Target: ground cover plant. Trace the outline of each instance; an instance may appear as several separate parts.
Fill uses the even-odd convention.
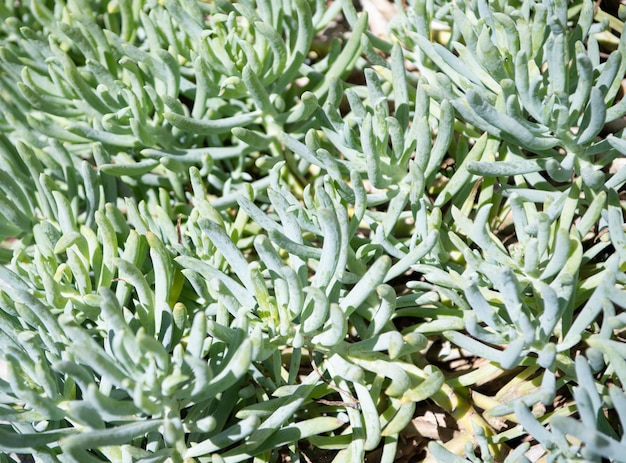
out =
[[[370,32],[367,14],[348,1],[294,0],[138,0],[86,1],[7,0],[0,6],[0,346],[7,371],[0,380],[0,463],[28,454],[38,462],[309,462],[313,461],[580,462],[626,461],[626,351],[623,344],[626,270],[623,187],[626,182],[623,87],[626,51],[619,14],[591,1],[399,1],[384,37]]]

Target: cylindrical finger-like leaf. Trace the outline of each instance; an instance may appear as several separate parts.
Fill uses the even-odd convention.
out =
[[[242,79],[258,110],[267,115],[275,116],[277,112],[275,108],[270,101],[269,95],[262,82],[249,65],[243,67],[242,75]]]
[[[424,176],[426,180],[432,178],[439,168],[443,159],[447,152],[453,138],[455,117],[454,116],[454,109],[452,105],[447,99],[440,103],[440,112],[437,133],[437,137],[430,153],[426,167],[424,171]]]
[[[381,429],[379,415],[374,401],[368,389],[360,383],[354,382],[353,386],[357,395],[362,415],[363,424],[366,436],[364,446],[365,450],[368,451],[372,450],[377,447],[381,437]]]
[[[385,389],[385,393],[392,397],[401,397],[406,391],[410,389],[410,379],[404,368],[402,368],[401,363],[397,363],[384,360],[380,358],[380,354],[373,354],[369,355],[364,354],[351,356],[350,359],[357,365],[366,370],[372,371],[379,375],[392,379],[390,385]]]
[[[55,442],[64,437],[75,432],[75,430],[71,428],[62,429],[44,432],[28,433],[18,433],[9,425],[2,425],[0,428],[0,448],[2,452],[11,453],[11,452],[30,453],[32,450],[44,447]]]
[[[165,112],[164,117],[174,126],[187,133],[199,135],[210,135],[230,132],[234,127],[244,127],[255,121],[260,114],[259,112],[244,113],[239,115],[212,120],[210,119],[197,119],[181,115],[174,112]]]
[[[207,219],[201,219],[199,223],[201,228],[209,237],[217,248],[228,262],[238,277],[248,289],[252,289],[247,262],[243,255],[223,229],[219,225],[212,221]]]
[[[402,396],[401,403],[412,402],[419,402],[427,399],[441,389],[445,379],[443,373],[435,367],[431,366],[427,366],[424,372],[426,377],[417,386],[410,389]]]
[[[348,361],[342,356],[338,354],[334,354],[330,356],[325,364],[333,376],[345,379],[347,381],[354,383],[362,382],[364,378],[364,372],[362,368]]]
[[[312,284],[317,287],[324,288],[328,286],[335,274],[339,269],[337,267],[338,259],[341,253],[340,247],[341,241],[339,226],[337,218],[333,211],[326,209],[318,209],[318,219],[322,228],[324,239],[324,243],[318,266]]]
[[[376,260],[355,286],[350,291],[340,302],[340,307],[346,314],[350,314],[355,310],[366,300],[369,295],[377,286],[383,282],[390,268],[391,259],[385,255]]]
[[[578,53],[576,56],[576,67],[578,74],[578,85],[576,91],[570,96],[569,109],[572,119],[570,123],[573,125],[577,124],[579,118],[588,100],[591,90],[593,82],[593,66],[588,56],[583,53]]]
[[[467,100],[474,111],[485,121],[490,125],[498,129],[500,133],[494,133],[493,135],[500,136],[506,140],[516,143],[532,151],[541,151],[549,149],[553,147],[558,143],[557,139],[551,137],[533,133],[508,115],[501,113],[495,109],[479,91],[475,90],[470,90],[467,94]],[[485,126],[486,131],[490,128]]]
[[[329,302],[323,290],[315,287],[305,287],[304,290],[306,294],[310,296],[308,305],[306,307],[302,315],[303,328],[305,333],[310,333],[322,326],[326,319],[329,309]]]
[[[203,384],[201,388],[193,393],[193,399],[197,401],[205,400],[215,398],[217,394],[231,387],[242,377],[248,372],[252,360],[253,348],[252,336],[245,339],[239,344],[231,345],[227,354],[224,360],[224,366],[221,371],[206,384]]]
[[[251,415],[229,428],[217,434],[190,447],[185,454],[185,458],[192,458],[210,454],[224,448],[232,445],[248,436],[257,428],[260,421],[256,415]]]
[[[346,335],[348,326],[344,311],[343,311],[338,304],[330,303],[329,316],[327,322],[324,327],[324,331],[311,339],[312,344],[319,344],[323,346],[331,347],[341,342]]]
[[[476,353],[482,357],[492,361],[500,363],[502,356],[502,351],[497,350],[461,333],[453,331],[447,331],[443,333],[445,337],[458,346]]]
[[[153,170],[160,162],[156,160],[146,160],[132,163],[106,164],[101,165],[97,168],[105,173],[115,176],[120,176],[124,175],[131,176],[140,176]]]
[[[373,337],[379,334],[390,320],[396,305],[397,299],[396,293],[392,286],[384,284],[377,286],[376,290],[381,301],[379,306],[374,315],[367,330],[367,338]]]
[[[391,405],[383,412],[382,417],[391,415],[391,417],[385,424],[380,435],[385,436],[391,436],[401,432],[401,431],[405,430],[407,425],[413,417],[416,407],[416,402],[412,401],[406,402],[402,399],[390,398]]]
[[[595,87],[591,89],[589,102],[579,128],[580,131],[576,141],[579,145],[584,145],[593,141],[603,128],[606,121],[606,106],[604,101],[603,92],[599,89]]]

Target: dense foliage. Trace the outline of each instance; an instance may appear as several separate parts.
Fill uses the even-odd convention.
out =
[[[623,23],[590,1],[400,1],[386,37],[368,32],[368,18],[349,1],[295,0],[139,0],[85,1],[7,0],[0,4],[0,183],[0,348],[8,371],[0,381],[0,462],[9,462],[11,453],[31,454],[38,463],[179,462],[371,461],[514,462],[626,461],[626,350],[623,343],[626,271],[623,188],[626,182],[623,81],[626,69]],[[451,435],[434,434],[425,448],[420,418],[432,411],[453,423]],[[328,34],[329,28],[343,25],[347,33]]]

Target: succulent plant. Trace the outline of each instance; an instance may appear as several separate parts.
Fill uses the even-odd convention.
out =
[[[310,461],[328,455],[334,462],[395,461],[407,430],[427,403],[453,418],[458,432],[448,442],[432,442],[412,456],[427,461],[530,461],[530,446],[549,461],[623,461],[624,357],[622,338],[626,255],[622,194],[626,171],[619,163],[626,151],[622,128],[611,129],[626,113],[621,87],[626,67],[620,20],[594,8],[594,2],[412,2],[401,4],[385,38],[369,33],[367,16],[345,0],[333,3],[306,0],[47,2],[33,0],[0,4],[0,149],[0,344],[8,372],[0,381],[0,462],[8,462],[10,453],[31,454],[37,462],[240,462]],[[340,14],[349,32],[318,48],[316,39]],[[461,373],[448,368],[446,351],[484,364]]]

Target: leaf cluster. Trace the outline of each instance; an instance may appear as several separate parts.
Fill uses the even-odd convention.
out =
[[[626,39],[616,38],[607,57],[599,40],[607,27],[590,2],[410,2],[399,10],[385,39],[367,31],[367,17],[347,1],[270,0],[197,2],[188,0],[91,2],[33,0],[0,4],[0,124],[0,343],[8,371],[0,387],[0,451],[32,454],[39,462],[240,462],[307,461],[310,448],[333,455],[335,463],[361,461],[376,450],[384,462],[394,461],[402,435],[427,399],[455,419],[459,433],[447,444],[430,443],[427,459],[445,461],[526,461],[527,436],[553,461],[623,461],[624,383],[626,376],[622,342],[626,248],[621,192],[626,172],[618,163],[626,153],[622,130],[606,133],[626,112],[620,89],[626,66]],[[351,30],[345,38],[335,38],[325,50],[316,49],[315,38],[340,12]],[[447,369],[445,350],[486,364],[461,374]],[[506,384],[492,394],[484,384]]]

